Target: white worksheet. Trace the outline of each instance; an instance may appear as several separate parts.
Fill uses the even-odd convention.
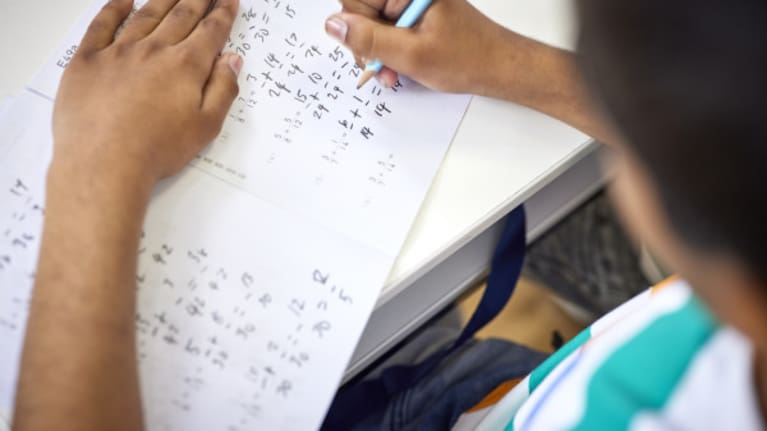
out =
[[[435,93],[405,79],[393,89],[383,89],[373,82],[356,91],[359,72],[351,54],[324,34],[324,19],[340,7],[336,0],[241,0],[240,15],[227,45],[246,59],[240,79],[240,92],[220,136],[179,175],[159,185],[151,201],[139,250],[137,331],[142,397],[148,428],[165,430],[318,429],[381,289],[466,108],[469,97]],[[0,117],[0,416],[10,417],[29,300],[33,282],[44,211],[44,178],[51,151],[50,116],[58,82],[86,27],[104,1],[94,4],[23,94]]]
[[[3,97],[5,98],[0,98],[0,117],[2,117],[5,113],[7,109],[13,102],[13,98],[9,97]]]

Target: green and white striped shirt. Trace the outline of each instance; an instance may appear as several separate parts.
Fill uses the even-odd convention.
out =
[[[683,281],[671,280],[636,297],[597,321],[554,354],[494,404],[464,413],[454,427],[454,431],[477,430],[656,430],[757,430],[763,428],[754,382],[753,352],[750,343],[733,329],[718,324]]]

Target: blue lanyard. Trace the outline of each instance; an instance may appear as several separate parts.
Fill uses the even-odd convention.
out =
[[[492,259],[492,269],[487,281],[487,287],[477,308],[457,339],[447,348],[433,354],[420,363],[413,365],[394,366],[384,370],[378,378],[355,383],[342,387],[337,394],[322,426],[322,430],[344,430],[349,429],[373,412],[383,409],[396,395],[412,387],[433,370],[440,362],[470,339],[502,310],[512,295],[521,274],[526,248],[526,213],[521,205],[508,215],[505,228]]]

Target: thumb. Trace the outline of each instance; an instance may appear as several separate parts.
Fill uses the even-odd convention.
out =
[[[237,80],[243,61],[239,55],[232,53],[224,53],[216,60],[206,86],[203,93],[202,108],[203,112],[211,117],[213,121],[218,124],[223,123],[226,115],[239,91]]]
[[[409,69],[410,49],[413,45],[414,36],[410,29],[397,28],[387,23],[381,23],[360,15],[348,13],[339,13],[328,18],[325,25],[326,32],[332,37],[352,50],[354,54],[367,60],[379,59],[388,66],[396,70],[404,71]]]

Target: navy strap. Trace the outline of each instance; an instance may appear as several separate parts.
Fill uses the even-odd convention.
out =
[[[459,336],[448,348],[437,352],[418,364],[412,365],[395,366],[385,369],[379,378],[364,381],[342,387],[337,394],[322,426],[323,430],[350,429],[373,412],[384,409],[391,399],[399,393],[411,387],[433,370],[441,361],[471,338],[503,309],[513,292],[521,273],[526,247],[526,218],[524,208],[520,206],[508,215],[505,228],[492,260],[492,269],[487,281],[487,286],[479,305]]]

